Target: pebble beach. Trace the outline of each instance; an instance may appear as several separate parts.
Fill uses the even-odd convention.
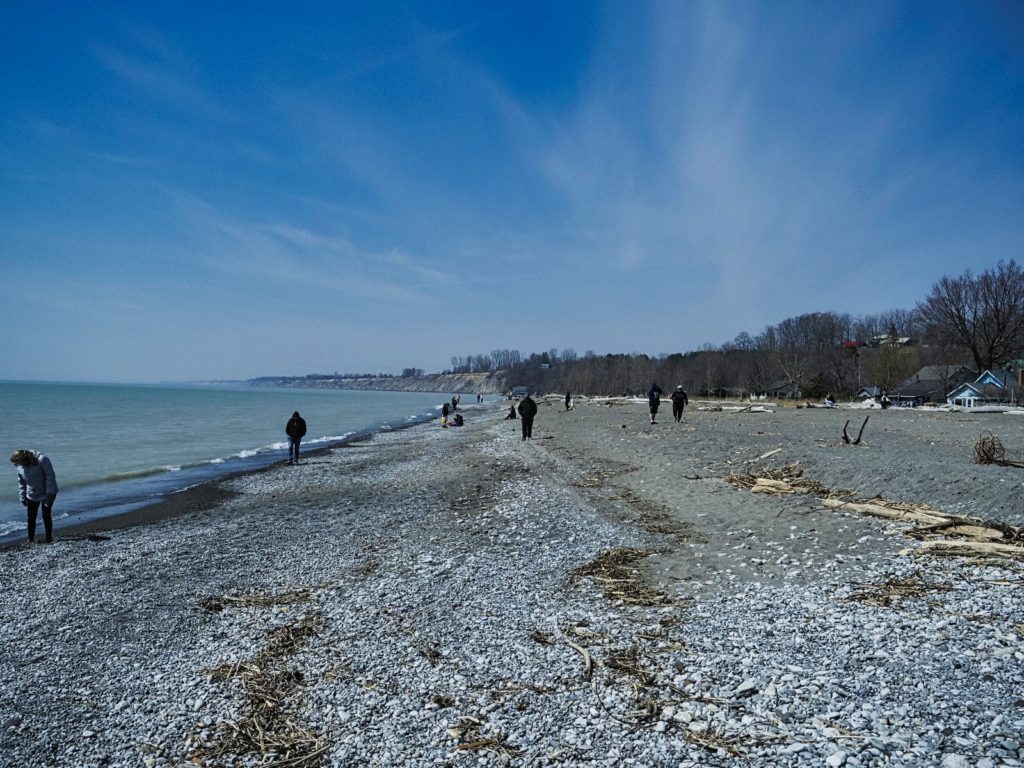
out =
[[[973,448],[982,433],[996,434],[1012,453],[1024,454],[1024,416],[836,409],[701,410],[695,402],[676,425],[667,403],[653,426],[641,401],[580,398],[569,412],[554,398],[541,400],[532,440],[524,442],[502,406],[467,411],[465,428],[441,429],[436,422],[382,434],[189,492],[169,505],[103,527],[56,532],[55,544],[0,549],[0,764],[7,766],[831,766],[1016,767],[1024,763],[1024,560],[918,556],[904,525],[822,506],[814,496],[755,494],[728,479],[769,468],[794,467],[821,487],[1020,526],[1024,523],[1024,469],[973,463]],[[860,446],[842,442],[844,421],[854,433],[869,415]]]

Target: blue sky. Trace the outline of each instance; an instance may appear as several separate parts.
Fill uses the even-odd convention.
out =
[[[113,381],[166,381],[339,371],[441,370],[458,356],[500,349],[659,353],[691,350],[813,310],[863,314],[913,306],[939,277],[1021,256],[1024,243],[1024,11],[1015,3],[680,2],[522,3],[6,3],[0,10],[0,318],[6,331],[0,352],[0,378]]]

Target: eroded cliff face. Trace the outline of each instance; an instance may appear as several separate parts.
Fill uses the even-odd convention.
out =
[[[505,371],[489,373],[432,374],[417,377],[392,377],[380,378],[376,377],[339,379],[333,378],[314,379],[306,378],[286,378],[276,379],[268,377],[252,381],[263,386],[279,386],[297,388],[363,390],[421,392],[439,392],[469,394],[503,394],[507,389]]]

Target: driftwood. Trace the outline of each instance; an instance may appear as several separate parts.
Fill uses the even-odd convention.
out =
[[[896,508],[874,502],[850,502],[834,499],[822,499],[821,501],[824,506],[831,509],[845,509],[875,517],[905,522],[914,522],[929,525],[934,525],[948,522],[949,518],[936,511],[924,511],[928,508],[920,509],[908,509]]]
[[[1000,439],[990,432],[984,432],[975,447],[975,464],[995,464],[1001,466],[1024,468],[1024,463],[1008,459],[1006,455],[1006,450]]]
[[[843,437],[844,443],[848,444],[859,445],[861,441],[862,435],[867,422],[870,416],[866,416],[855,440],[851,440],[847,432],[847,428],[851,420],[847,420],[843,428]]]
[[[593,662],[589,651],[583,647],[567,639],[564,639],[565,644],[580,654],[583,658],[584,665],[582,675],[585,680],[590,680],[593,667]]]
[[[992,557],[1008,559],[1024,559],[1024,546],[987,541],[947,540],[943,539],[924,542],[917,548],[902,550],[901,554],[918,556],[924,554],[969,557]]]
[[[774,495],[796,494],[816,497],[825,508],[847,511],[911,525],[903,532],[907,535],[924,541],[918,552],[930,554],[977,556],[995,556],[1024,560],[1024,530],[1020,527],[973,517],[949,514],[922,504],[889,502],[880,498],[851,500],[852,492],[829,489],[815,481],[804,478],[801,469],[796,464],[774,469],[762,469],[758,473],[732,474],[723,479],[736,487],[749,489],[753,492]]]
[[[798,493],[795,487],[786,481],[767,478],[756,478],[755,482],[751,489],[752,493],[761,493],[773,495],[784,495]]]
[[[860,502],[845,502],[823,498],[822,505],[832,509],[846,509],[876,517],[902,522],[917,523],[918,525],[905,531],[906,535],[925,540],[916,550],[903,550],[901,554],[925,554],[967,556],[992,556],[1024,560],[1024,531],[1018,527],[971,517],[947,514],[922,505],[890,505],[876,501]]]

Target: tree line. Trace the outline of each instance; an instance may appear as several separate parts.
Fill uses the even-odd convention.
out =
[[[952,372],[963,364],[979,372],[998,367],[1024,355],[1024,273],[1013,259],[975,275],[970,269],[958,277],[943,277],[914,308],[857,316],[832,312],[816,312],[785,319],[755,335],[744,332],[720,346],[704,345],[700,350],[655,356],[637,353],[599,355],[589,350],[579,357],[572,348],[527,354],[507,349],[452,358],[450,372],[502,372],[506,384],[548,392],[567,390],[583,394],[642,394],[655,380],[665,389],[679,385],[698,395],[745,395],[787,390],[812,399],[828,393],[847,396],[870,384],[886,392],[927,364]]]

